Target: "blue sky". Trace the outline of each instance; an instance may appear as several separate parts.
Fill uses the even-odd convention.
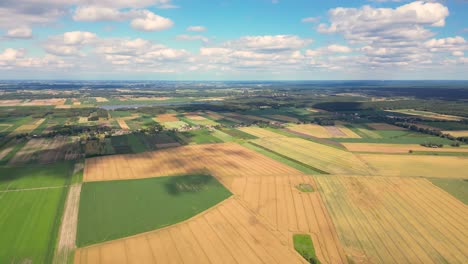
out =
[[[16,0],[5,0],[0,2],[0,79],[154,79],[177,80],[258,80],[381,79],[467,79],[468,19],[468,3],[462,0],[436,1],[375,0],[371,1],[253,0],[248,1],[234,0],[209,1],[181,0]]]

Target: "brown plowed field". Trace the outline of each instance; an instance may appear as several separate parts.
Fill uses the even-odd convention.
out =
[[[322,263],[346,263],[347,261],[343,250],[339,243],[337,234],[331,220],[318,192],[301,192],[295,187],[300,184],[309,184],[316,190],[316,184],[312,176],[302,175],[281,174],[280,175],[236,177],[220,177],[221,182],[236,195],[238,195],[254,212],[262,217],[276,230],[287,237],[291,238],[293,233],[306,233],[311,234],[313,240],[316,253]]]
[[[308,263],[290,247],[285,245],[286,241],[281,241],[267,225],[235,198],[231,198],[216,206],[184,222],[169,227],[138,235],[78,249],[75,254],[75,264],[102,263],[134,263],[138,264],[147,263],[211,263],[215,264],[222,263]]]
[[[105,156],[87,159],[84,174],[84,181],[97,181],[146,178],[152,177],[176,175],[201,172],[207,172],[219,177],[229,176],[258,175],[297,174],[301,174],[300,172],[281,163],[234,143],[226,143],[224,144],[211,144],[186,146],[164,150],[134,154]]]
[[[466,226],[468,219],[468,209],[466,205],[424,179],[408,178],[355,176],[317,176],[316,179],[341,241],[347,254],[362,262],[383,263],[468,263],[468,230]]]

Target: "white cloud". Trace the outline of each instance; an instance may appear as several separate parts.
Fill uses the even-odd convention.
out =
[[[310,39],[306,39],[293,35],[267,35],[263,36],[248,36],[242,37],[237,40],[227,42],[225,45],[227,47],[239,49],[253,50],[259,52],[269,53],[287,51],[300,49],[310,44],[313,41]]]
[[[190,32],[205,32],[207,30],[206,27],[202,26],[189,26],[186,30]]]
[[[78,7],[75,11],[73,18],[76,21],[86,21],[90,22],[95,21],[115,21],[122,20],[122,13],[118,10],[113,8],[94,6],[85,6],[81,7]]]
[[[186,41],[200,41],[205,42],[205,43],[209,41],[209,39],[201,35],[190,35],[182,34],[182,35],[175,36],[177,40]]]
[[[143,11],[144,17],[138,18],[136,18],[131,21],[131,25],[134,29],[144,31],[160,31],[168,29],[172,27],[174,23],[169,19],[155,14],[149,11]]]
[[[11,38],[19,38],[24,39],[31,38],[32,36],[32,29],[26,26],[20,26],[22,27],[18,27],[10,29],[7,32],[6,37]]]
[[[73,31],[71,32],[66,32],[62,35],[49,37],[43,46],[46,52],[58,56],[82,56],[81,50],[84,45],[93,44],[97,39],[97,35],[91,32],[79,31]]]
[[[304,18],[300,21],[303,23],[315,23],[320,21],[320,17],[307,17],[305,18]]]
[[[335,45],[331,45],[327,46],[326,50],[332,53],[348,53],[352,52],[352,49],[349,47],[341,45],[339,45],[333,44]]]

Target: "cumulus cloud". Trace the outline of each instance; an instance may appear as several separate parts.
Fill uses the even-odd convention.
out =
[[[312,43],[312,39],[306,39],[293,35],[267,35],[263,36],[248,36],[242,37],[238,40],[230,41],[224,44],[227,47],[238,49],[252,50],[258,52],[266,53],[270,53],[288,51],[300,49]]]
[[[27,39],[32,37],[32,29],[26,26],[23,26],[14,28],[8,30],[6,36],[8,38],[12,38]]]
[[[209,39],[208,38],[201,35],[190,35],[182,34],[177,36],[176,35],[176,39],[182,41],[201,41],[205,43],[209,41]]]
[[[143,10],[143,17],[133,19],[131,22],[131,25],[134,29],[144,31],[160,31],[165,30],[171,28],[174,24],[172,20],[168,19],[145,10],[144,12]]]
[[[79,56],[84,55],[80,52],[84,45],[92,44],[97,39],[97,35],[91,32],[79,31],[74,31],[72,32],[66,32],[62,35],[49,37],[49,39],[45,42],[44,47],[45,51],[51,54],[59,56]]]
[[[207,30],[206,27],[202,26],[189,26],[186,30],[190,32],[205,32]]]
[[[117,21],[123,19],[123,13],[116,9],[107,7],[91,6],[84,6],[82,7],[78,7],[75,11],[73,18],[76,21],[85,21],[89,22],[98,21]]]

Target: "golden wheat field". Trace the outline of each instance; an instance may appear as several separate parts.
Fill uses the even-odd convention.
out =
[[[452,147],[434,148],[430,148],[426,147],[416,144],[393,144],[371,143],[340,143],[344,146],[350,151],[355,152],[361,152],[384,153],[390,153],[388,154],[397,153],[409,153],[410,150],[414,151],[437,152],[468,152],[468,148]]]
[[[449,134],[454,137],[468,137],[468,130],[461,130],[457,131],[442,131],[442,133],[447,134]]]
[[[293,125],[288,127],[288,129],[302,134],[319,138],[360,138],[360,136],[355,133],[350,129],[343,126],[322,126],[315,124],[301,124],[299,125]]]
[[[301,174],[298,171],[281,163],[234,143],[193,145],[157,151],[135,154],[117,155],[98,157],[86,159],[86,164],[84,174],[84,181],[97,181],[147,178],[151,177],[177,175],[200,172],[206,172],[219,177],[225,176],[260,175],[280,174],[284,173],[295,174]]]
[[[176,115],[177,114],[159,114],[154,120],[157,122],[174,122],[179,121],[179,120]]]
[[[370,167],[374,168],[378,175],[391,176],[416,177],[450,178],[468,178],[468,157],[458,156],[442,156],[420,155],[397,155],[375,154],[357,154],[360,158],[366,162]]]
[[[238,129],[251,135],[255,136],[259,138],[268,138],[272,137],[273,138],[284,137],[283,135],[276,133],[267,129],[262,128],[253,126],[249,126],[251,127],[244,127],[238,128]]]
[[[468,263],[468,230],[466,226],[468,219],[468,209],[466,205],[433,185],[427,179],[409,178],[354,176],[316,176],[318,185],[337,230],[341,242],[345,248],[346,254],[355,260],[354,263]]]
[[[87,247],[78,249],[75,254],[75,264],[101,263],[103,264],[132,263],[138,264],[151,263],[246,263],[307,263],[300,255],[287,245],[287,238],[275,232],[240,201],[234,198],[230,198],[220,204],[184,222],[154,231]]]
[[[352,153],[342,150],[306,140],[298,138],[264,138],[251,141],[256,144],[275,152],[328,173],[335,174],[348,174],[371,175],[373,172],[364,162]]]
[[[247,206],[263,218],[276,230],[287,237],[291,238],[293,233],[299,233],[310,234],[312,238],[318,259],[323,263],[346,263],[346,257],[338,239],[335,229],[321,198],[319,192],[302,192],[296,187],[302,184],[309,184],[314,190],[318,190],[313,177],[308,175],[297,175],[287,174],[269,175],[261,176],[253,174],[252,175],[239,177],[217,177],[230,191],[241,199],[246,202]],[[292,244],[292,240],[288,243]]]

